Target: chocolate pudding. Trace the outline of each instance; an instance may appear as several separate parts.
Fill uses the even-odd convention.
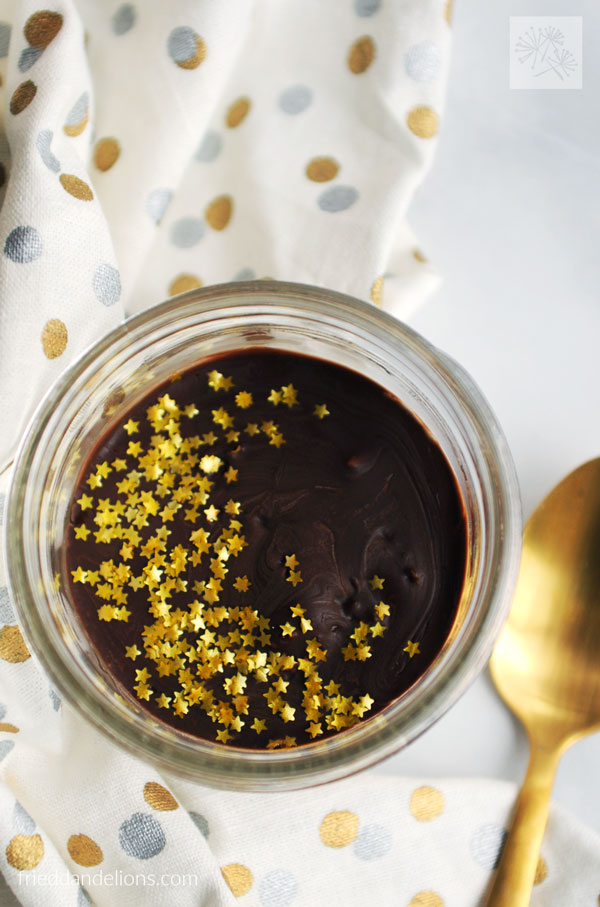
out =
[[[466,520],[455,477],[440,448],[408,410],[378,385],[343,367],[302,355],[253,348],[206,361],[156,388],[103,436],[80,474],[67,531],[66,567],[72,601],[98,654],[127,697],[133,697],[160,720],[190,734],[230,746],[267,749],[296,746],[325,738],[370,718],[413,685],[439,653],[452,627],[462,589],[466,562]]]

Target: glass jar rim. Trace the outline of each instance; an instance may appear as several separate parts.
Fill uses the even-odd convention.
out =
[[[161,767],[212,785],[253,790],[299,787],[322,782],[363,768],[391,754],[424,731],[455,702],[486,662],[508,610],[518,571],[521,535],[521,517],[517,479],[508,447],[494,414],[478,388],[462,367],[411,329],[378,308],[345,295],[307,285],[267,281],[215,285],[179,295],[127,320],[87,350],[59,379],[49,391],[30,422],[17,455],[7,510],[11,532],[5,536],[8,572],[25,638],[61,692],[97,727],[136,754],[158,761]],[[103,701],[69,663],[56,640],[49,638],[41,614],[50,605],[39,592],[27,516],[35,507],[37,489],[30,484],[41,473],[40,454],[48,440],[56,411],[80,385],[90,381],[117,352],[124,356],[128,347],[142,338],[150,347],[155,337],[187,322],[196,326],[225,324],[233,312],[268,323],[268,316],[283,311],[291,317],[308,318],[342,331],[350,325],[356,334],[368,335],[389,346],[400,345],[425,370],[433,374],[449,403],[467,424],[480,450],[487,485],[486,504],[493,529],[485,543],[491,545],[480,597],[478,619],[466,646],[457,646],[411,700],[411,689],[402,698],[402,721],[394,720],[393,707],[348,730],[325,740],[285,750],[253,751],[200,741],[162,740],[157,754],[154,734],[134,732],[108,697]]]

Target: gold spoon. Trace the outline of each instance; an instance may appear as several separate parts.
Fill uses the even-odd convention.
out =
[[[528,521],[524,531],[522,560],[515,599],[505,627],[496,646],[490,664],[492,677],[500,694],[527,729],[531,748],[530,764],[515,808],[513,821],[489,895],[486,907],[528,907],[558,762],[567,747],[589,733],[600,729],[600,458],[588,462],[567,476],[542,502]]]

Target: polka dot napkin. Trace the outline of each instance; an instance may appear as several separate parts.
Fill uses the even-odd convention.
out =
[[[430,161],[440,125],[450,41],[450,8],[446,0],[285,0],[181,0],[171,4],[158,0],[120,4],[114,0],[63,0],[46,10],[30,0],[0,0],[0,385],[5,430],[0,438],[0,465],[8,461],[27,420],[45,389],[75,356],[124,317],[184,290],[211,283],[267,277],[316,284],[351,293],[405,316],[438,282],[404,220],[407,206]]]
[[[45,9],[28,0],[0,0],[0,391],[3,408],[0,467],[8,464],[27,420],[46,387],[83,349],[124,317],[183,290],[217,282],[267,277],[303,281],[349,292],[404,317],[437,282],[404,220],[408,203],[431,158],[440,122],[450,35],[450,8],[446,0],[227,0],[116,2],[112,0],[63,0]],[[64,705],[26,648],[0,566],[0,904],[39,907],[149,907],[153,905],[278,907],[368,903],[416,907],[470,907],[479,903],[501,848],[514,788],[499,783],[409,780],[367,774],[325,788],[287,795],[245,796],[213,791],[165,777],[113,746]],[[597,904],[600,844],[556,810],[551,817],[532,903],[542,905]],[[10,479],[7,469],[0,477],[0,512]]]

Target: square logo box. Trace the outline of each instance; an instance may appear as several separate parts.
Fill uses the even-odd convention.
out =
[[[582,16],[521,16],[510,17],[509,74],[509,89],[546,90],[576,90],[582,88],[583,62]]]

